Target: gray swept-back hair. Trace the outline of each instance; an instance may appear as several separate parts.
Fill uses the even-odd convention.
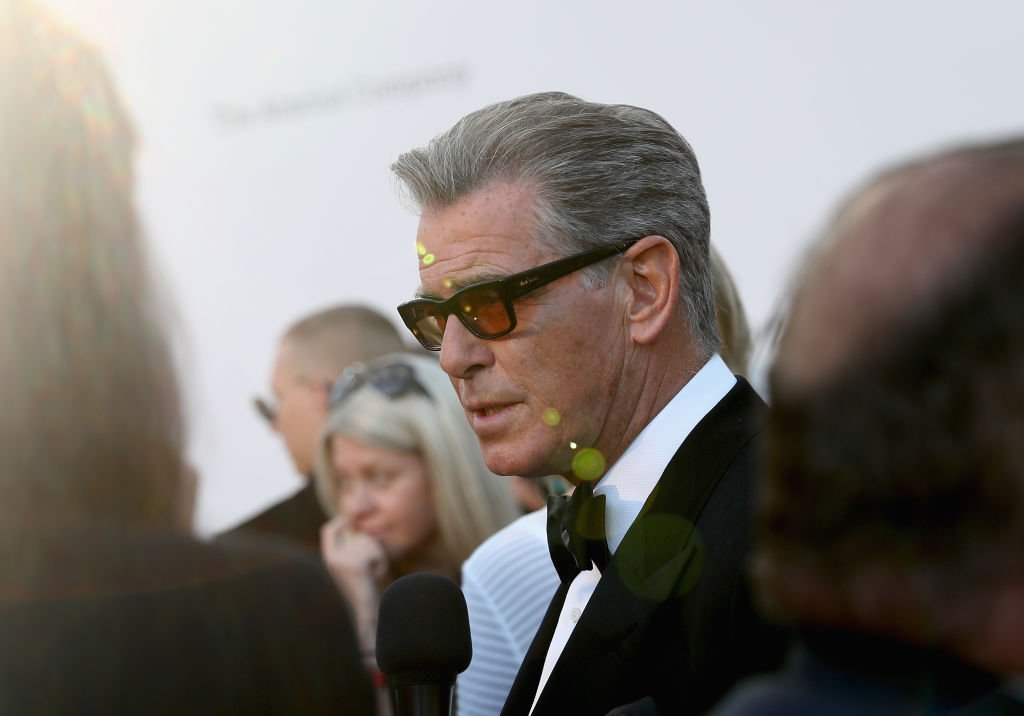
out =
[[[688,142],[658,114],[635,106],[591,103],[561,92],[533,94],[494,104],[469,114],[424,146],[402,154],[391,168],[420,210],[442,209],[495,182],[520,183],[536,192],[533,234],[541,246],[566,254],[650,235],[661,235],[672,243],[680,258],[681,293],[694,341],[709,355],[719,346],[709,262],[710,214],[696,158]],[[589,287],[601,286],[610,273],[609,263],[600,263],[585,270],[584,277]]]

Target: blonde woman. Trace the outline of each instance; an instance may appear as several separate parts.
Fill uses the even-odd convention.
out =
[[[413,572],[430,571],[458,581],[460,566],[476,546],[519,514],[507,481],[488,470],[449,379],[432,357],[403,353],[387,355],[368,364],[353,366],[345,372],[332,389],[332,410],[322,433],[316,457],[316,480],[323,507],[335,517],[322,530],[322,551],[327,566],[354,609],[362,646],[368,662],[373,657],[377,609],[381,592],[393,579]]]

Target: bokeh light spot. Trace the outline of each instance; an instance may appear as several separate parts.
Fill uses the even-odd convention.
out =
[[[432,265],[436,261],[436,257],[433,253],[429,253],[423,256],[422,261],[423,265],[428,266]]]
[[[631,537],[622,542],[616,554],[617,563],[624,566],[620,573],[625,585],[641,599],[661,603],[670,597],[686,594],[699,583],[706,563],[706,547],[701,533],[691,522],[679,516],[662,513],[649,513],[639,517],[630,529]]]
[[[417,240],[416,245],[417,254],[422,257],[426,255],[427,251],[425,245],[421,242]]]
[[[578,446],[576,445],[578,444],[573,441],[570,441],[569,445],[570,449],[575,450],[576,450]]]
[[[542,419],[545,424],[551,427],[559,425],[561,420],[559,411],[557,409],[549,407],[542,412]]]
[[[455,284],[454,283],[451,278],[445,278],[443,282],[444,287],[448,289],[453,288],[451,287]]]
[[[584,448],[577,453],[573,458],[572,463],[572,469],[574,473],[579,479],[584,480],[591,481],[599,479],[605,473],[606,463],[605,458],[601,452],[594,448]]]

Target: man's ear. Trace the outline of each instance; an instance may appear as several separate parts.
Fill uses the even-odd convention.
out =
[[[680,294],[679,279],[680,264],[678,255],[672,244],[664,237],[653,235],[642,238],[625,253],[622,264],[627,273],[627,282],[632,296],[629,310],[630,336],[636,344],[649,344],[654,342],[663,332],[676,313]]]

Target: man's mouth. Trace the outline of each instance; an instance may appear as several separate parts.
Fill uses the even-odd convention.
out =
[[[504,409],[504,408],[508,406],[491,406],[478,410],[472,411],[475,413],[483,416],[488,417],[497,413]]]
[[[512,410],[517,403],[512,402],[506,403],[491,403],[475,402],[465,405],[472,428],[480,436],[490,432],[499,430],[505,426],[506,422],[505,418]]]

